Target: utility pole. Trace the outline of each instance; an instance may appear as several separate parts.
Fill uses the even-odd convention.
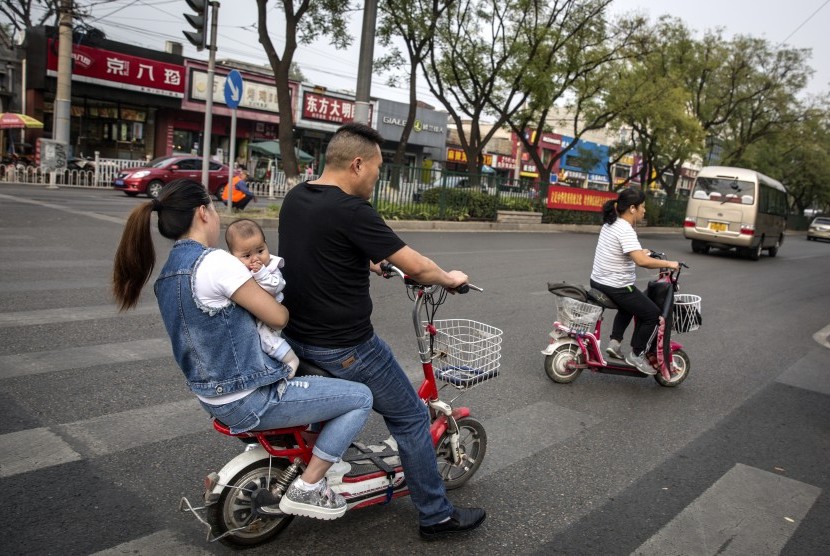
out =
[[[59,33],[58,69],[56,95],[54,103],[53,139],[62,143],[68,147],[70,140],[71,85],[72,39],[72,0],[61,0],[60,8]]]
[[[203,185],[207,188],[209,187],[209,167],[211,147],[212,115],[216,50],[217,36],[219,2],[213,1],[208,4],[211,6],[209,55],[207,75],[207,92],[205,104],[205,113],[201,180]]]
[[[365,0],[364,13],[359,56],[359,62],[356,89],[356,97],[354,122],[370,125],[370,98],[371,80],[377,9],[377,0]]]

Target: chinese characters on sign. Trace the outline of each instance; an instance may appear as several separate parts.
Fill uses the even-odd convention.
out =
[[[77,81],[159,95],[182,98],[184,91],[183,66],[77,44],[73,44],[73,62],[72,79]],[[57,76],[57,48],[53,39],[49,39],[47,50],[47,75]]]
[[[586,189],[550,185],[548,189],[547,207],[551,209],[562,209],[584,211],[601,212],[603,204],[610,199],[615,199],[618,195],[613,192],[604,192]]]
[[[239,104],[239,108],[252,109],[275,113],[279,113],[279,108],[276,86],[243,79],[243,95]],[[207,99],[207,73],[202,71],[194,70],[191,74],[190,99],[203,101]],[[213,87],[213,103],[225,105],[224,89],[225,75],[217,75],[214,80]]]
[[[467,158],[466,153],[462,149],[452,148],[451,147],[447,149],[447,161],[457,163],[467,163]],[[483,154],[483,164],[489,166],[493,166],[493,154]]]
[[[353,101],[310,92],[305,92],[303,98],[302,117],[305,119],[336,123],[347,123],[353,121],[355,113],[355,102]],[[371,121],[373,107],[370,104],[370,112],[369,117]]]

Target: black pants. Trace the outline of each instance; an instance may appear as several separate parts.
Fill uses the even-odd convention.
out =
[[[250,202],[253,198],[253,196],[249,195],[246,194],[244,198],[239,201],[235,202],[232,203],[233,208],[236,208],[240,210],[244,210],[244,209]]]
[[[610,287],[590,280],[590,286],[606,294],[619,307],[613,323],[611,338],[621,342],[625,331],[634,316],[638,317],[637,319],[631,341],[632,350],[636,354],[642,353],[652,338],[659,322],[660,310],[655,303],[633,285],[622,288]]]

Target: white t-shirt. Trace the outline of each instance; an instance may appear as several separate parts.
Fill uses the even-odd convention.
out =
[[[226,251],[217,249],[206,254],[195,270],[194,293],[201,303],[212,308],[222,308],[231,304],[230,298],[240,286],[252,278],[251,273],[241,261]]]
[[[636,279],[636,265],[628,254],[633,251],[642,249],[636,233],[631,224],[621,218],[617,218],[613,224],[604,224],[601,229],[595,253],[591,278],[596,282],[607,286],[620,288],[633,285]]]
[[[217,248],[205,255],[195,270],[194,293],[199,301],[207,307],[220,309],[233,303],[230,298],[246,281],[253,279],[251,273],[241,261],[226,251]],[[232,393],[209,398],[197,395],[199,399],[210,405],[222,405],[243,398],[257,389],[253,388],[237,391]]]

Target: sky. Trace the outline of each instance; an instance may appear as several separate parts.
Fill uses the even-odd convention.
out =
[[[705,30],[722,27],[727,38],[737,34],[747,34],[764,38],[776,44],[784,43],[792,47],[813,49],[810,65],[817,71],[807,87],[807,92],[817,94],[830,91],[830,0],[753,0],[614,0],[611,13],[639,12],[653,19],[668,13],[685,21],[689,27],[701,33]],[[198,53],[184,38],[180,31],[189,28],[182,14],[190,11],[184,0],[76,0],[82,5],[92,4],[92,24],[104,30],[110,39],[161,50],[166,40],[182,42],[187,57],[206,59],[207,53]],[[334,90],[355,91],[362,9],[350,13],[351,27],[355,40],[348,50],[335,50],[325,40],[298,47],[295,59],[308,82]],[[217,59],[236,59],[253,63],[268,64],[258,40],[256,26],[256,0],[222,0],[219,12],[218,48]],[[371,96],[404,102],[408,101],[408,90],[386,86],[386,77],[375,74],[372,81]],[[281,15],[274,1],[270,0],[272,39],[279,50],[278,19]],[[419,97],[429,103],[438,106],[423,81],[417,88]],[[380,53],[376,46],[375,57]]]

